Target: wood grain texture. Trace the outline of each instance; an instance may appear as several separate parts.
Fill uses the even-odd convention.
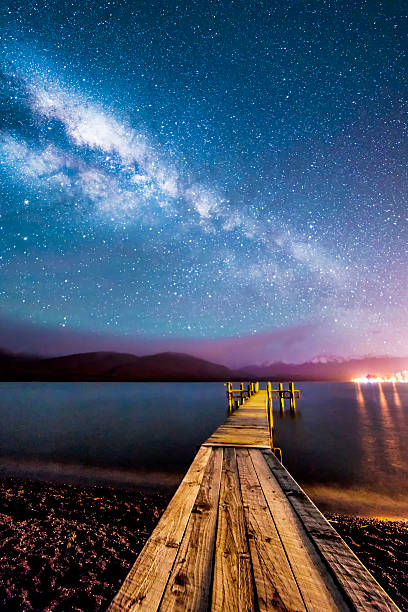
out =
[[[212,566],[215,545],[223,452],[222,448],[214,448],[210,458],[194,505],[187,528],[179,549],[171,575],[164,594],[163,600],[160,606],[160,611],[207,611],[211,594]]]
[[[221,483],[218,524],[215,557],[212,595],[211,610],[219,612],[249,612],[254,610],[254,598],[250,558],[245,527],[245,522],[236,459],[235,448],[225,448],[223,452],[224,456]]]
[[[353,610],[368,612],[379,611],[377,612],[395,611],[399,609],[328,522],[309,498],[287,471],[278,461],[271,451],[262,450],[263,455],[282,490],[287,497],[335,580],[340,587],[345,599]]]
[[[256,590],[258,608],[262,612],[269,610],[283,610],[302,611],[306,609],[277,531],[251,459],[247,449],[237,449],[236,453],[248,538]]]
[[[261,391],[248,399],[243,406],[229,416],[224,424],[223,424],[206,440],[205,445],[224,446],[237,446],[265,448],[270,448],[270,440],[266,406],[266,391]]]
[[[220,426],[200,449],[180,486],[109,608],[110,612],[142,610],[240,612],[278,610],[328,612],[357,610],[363,612],[397,611],[397,607],[322,515],[270,450],[269,429],[267,415],[266,392],[262,391],[250,398]]]
[[[205,448],[201,447],[187,473],[168,506],[162,517],[139,556],[109,608],[110,612],[116,612],[120,610],[157,610],[171,571],[195,501],[212,451],[210,447]]]
[[[286,554],[288,559],[307,610],[317,612],[350,610],[349,606],[343,598],[326,565],[322,560],[299,518],[286,497],[268,466],[261,451],[250,449],[249,453],[261,487]]]

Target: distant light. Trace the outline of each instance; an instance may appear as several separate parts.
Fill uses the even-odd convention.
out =
[[[408,370],[405,370],[389,376],[375,376],[369,375],[353,378],[351,382],[358,383],[408,383]]]

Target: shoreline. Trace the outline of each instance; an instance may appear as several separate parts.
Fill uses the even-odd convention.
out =
[[[66,483],[54,483],[22,478],[9,477],[0,479],[0,572],[2,576],[0,583],[0,608],[6,610],[45,610],[49,612],[62,608],[77,611],[97,611],[105,609],[119,588],[172,496],[172,492],[134,488],[130,490],[101,486],[83,486]]]
[[[2,577],[0,588],[0,608],[29,611],[41,609],[49,611],[60,609],[61,604],[72,610],[100,611],[106,608],[121,584],[173,495],[174,489],[151,487],[118,488],[109,486],[84,486],[76,484],[36,480],[20,477],[8,476],[0,478],[0,570]],[[408,545],[408,521],[387,521],[326,512],[325,516],[389,594],[402,609],[408,609],[408,563],[405,559]]]

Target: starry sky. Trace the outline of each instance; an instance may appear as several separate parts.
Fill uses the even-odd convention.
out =
[[[298,362],[327,356],[408,355],[407,253],[407,7],[405,1],[263,0],[13,1],[1,5],[0,76],[0,347],[49,355],[88,350],[124,350],[139,354],[176,349],[233,365],[280,360]]]

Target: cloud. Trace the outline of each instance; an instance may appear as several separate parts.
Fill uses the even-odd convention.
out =
[[[194,339],[183,343],[185,350],[203,358],[225,364],[231,367],[238,367],[266,362],[283,361],[294,363],[304,361],[310,353],[310,344],[316,324],[305,324],[279,329],[273,329],[263,332],[244,335],[237,337],[228,337],[213,339]]]
[[[43,326],[24,322],[15,321],[9,318],[0,318],[0,327],[1,347],[14,352],[51,356],[81,352],[106,351],[127,352],[138,355],[151,354],[166,351],[184,352],[205,359],[229,366],[236,367],[267,361],[278,361],[299,362],[308,358],[315,325],[311,324],[282,329],[274,329],[267,332],[236,337],[212,338],[173,338],[165,337],[159,338],[149,337],[141,332],[126,337],[108,334],[85,332],[68,328]]]

